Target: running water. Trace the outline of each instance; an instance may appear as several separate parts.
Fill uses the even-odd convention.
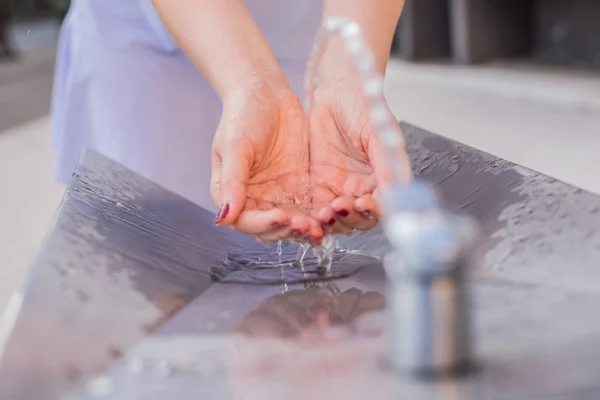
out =
[[[318,268],[322,269],[325,272],[330,272],[332,267],[333,257],[337,247],[337,239],[332,235],[325,236],[321,245],[313,248],[313,252],[318,264]]]
[[[277,252],[279,263],[280,265],[282,262],[282,252],[283,254],[282,246],[282,242],[280,239],[277,244]]]
[[[330,39],[337,35],[342,39],[345,48],[356,68],[365,96],[370,108],[370,115],[380,142],[383,146],[388,163],[391,167],[390,175],[395,182],[407,182],[411,174],[406,162],[400,155],[404,153],[404,144],[402,132],[393,120],[383,93],[383,77],[376,72],[373,53],[365,40],[360,25],[352,21],[341,18],[335,18],[329,20],[319,31],[315,39],[315,43],[307,67],[305,86],[305,114],[308,119],[312,110],[315,89],[318,85],[320,62]],[[327,234],[323,240],[322,245],[313,247],[313,252],[318,262],[320,268],[330,272],[334,254],[337,248],[337,240],[333,235]],[[306,255],[307,248],[300,248],[298,254],[297,261],[302,261]],[[303,135],[303,143],[307,144],[309,124],[307,119]],[[312,187],[309,176],[307,184]]]

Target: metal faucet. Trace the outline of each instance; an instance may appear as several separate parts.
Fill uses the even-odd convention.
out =
[[[382,225],[391,248],[384,258],[384,264],[388,278],[388,302],[390,323],[390,360],[396,371],[417,377],[436,377],[463,371],[472,363],[471,323],[468,290],[466,285],[468,256],[475,226],[469,219],[448,214],[443,211],[433,189],[427,184],[411,179],[410,167],[398,156],[405,150],[402,133],[391,117],[383,92],[383,78],[375,72],[373,54],[364,39],[360,25],[343,17],[328,20],[319,32],[307,70],[306,93],[306,110],[310,113],[313,93],[318,81],[318,67],[328,39],[337,34],[355,63],[371,112],[371,118],[391,170],[392,181],[382,189]]]

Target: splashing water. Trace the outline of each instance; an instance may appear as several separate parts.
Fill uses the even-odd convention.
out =
[[[310,125],[308,119],[312,111],[314,100],[314,94],[319,82],[319,67],[329,41],[333,35],[338,35],[342,40],[345,48],[356,68],[364,94],[370,109],[370,118],[374,126],[385,154],[387,163],[390,167],[389,175],[393,178],[392,183],[406,183],[411,174],[410,168],[400,155],[404,154],[404,142],[402,133],[396,123],[391,121],[391,114],[383,93],[383,77],[376,72],[373,53],[365,40],[360,25],[350,20],[342,18],[332,18],[318,31],[307,67],[305,82],[305,128],[303,132],[303,148],[308,148],[309,132]],[[323,240],[322,245],[313,248],[313,253],[317,260],[319,267],[330,272],[334,254],[339,244],[333,235],[327,235]],[[306,255],[308,247],[300,248],[297,261],[302,261]],[[313,187],[310,176],[303,178],[303,183]],[[353,146],[349,146],[350,151],[356,151]]]
[[[365,254],[360,251],[342,249],[337,246],[337,239],[333,236],[328,236],[324,241],[323,245],[315,248],[305,244],[297,244],[293,242],[282,242],[282,255],[276,254],[275,246],[261,246],[255,249],[246,248],[237,252],[230,252],[220,259],[219,264],[210,268],[211,277],[215,282],[230,283],[281,285],[285,291],[285,284],[291,284],[307,282],[317,282],[344,278],[353,275],[363,268],[380,264],[380,259]]]
[[[326,235],[323,240],[322,245],[313,247],[313,253],[317,260],[318,267],[330,273],[333,260],[333,257],[337,247],[337,238],[333,235]]]
[[[303,243],[299,243],[298,251],[297,252],[296,256],[296,260],[303,268],[304,259],[310,248],[310,246],[306,244]]]
[[[282,242],[280,239],[277,244],[277,253],[280,265],[282,262],[282,255],[283,251],[282,248]]]

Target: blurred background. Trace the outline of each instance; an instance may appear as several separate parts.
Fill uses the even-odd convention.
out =
[[[600,0],[409,0],[399,25],[386,81],[386,92],[390,106],[398,118],[600,194],[600,57]],[[17,287],[51,223],[53,214],[61,199],[63,188],[52,181],[52,153],[49,144],[49,122],[48,115],[57,38],[61,20],[68,8],[69,0],[0,0],[0,310],[4,307],[11,292]]]

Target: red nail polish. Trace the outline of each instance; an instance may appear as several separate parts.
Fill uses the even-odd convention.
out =
[[[215,224],[219,224],[223,219],[225,219],[229,212],[230,208],[229,204],[227,203],[225,203],[225,204],[221,206],[215,218]]]
[[[334,219],[336,218],[331,218],[327,223],[327,225],[332,226],[330,225],[334,225],[336,220]]]
[[[350,213],[346,210],[344,209],[340,209],[342,210],[336,211],[336,215],[337,214],[343,217],[347,217],[349,214]]]
[[[299,230],[295,229],[291,231],[290,234],[293,237],[297,237],[295,238],[302,236],[302,232]]]

